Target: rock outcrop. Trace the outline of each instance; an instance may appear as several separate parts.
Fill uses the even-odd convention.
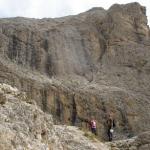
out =
[[[124,140],[116,141],[112,143],[107,144],[110,146],[111,150],[127,150],[125,149],[130,150],[149,150],[150,148],[150,141],[149,143],[150,139],[150,132],[148,131],[146,132],[141,134],[136,137],[130,139]]]
[[[50,114],[43,113],[37,105],[29,104],[26,98],[26,94],[21,92],[17,89],[10,86],[6,84],[0,84],[0,89],[1,95],[5,96],[5,102],[1,103],[0,104],[0,150],[25,150],[23,149],[35,150],[83,150],[87,149],[92,150],[108,150],[108,146],[104,145],[104,144],[97,141],[95,142],[91,140],[84,136],[84,132],[75,127],[68,126],[54,125],[52,117]],[[1,101],[1,96],[0,99]]]
[[[32,19],[22,18],[0,19],[0,82],[14,85],[22,91],[27,92],[27,99],[32,103],[32,99],[36,100],[37,105],[41,107],[43,111],[51,113],[57,123],[80,126],[86,128],[88,119],[94,115],[98,123],[98,133],[99,137],[106,137],[106,130],[105,126],[107,113],[111,111],[115,113],[117,124],[116,135],[116,139],[132,136],[148,130],[150,130],[150,92],[150,31],[147,24],[146,11],[144,7],[137,3],[130,3],[132,4],[120,5],[116,4],[107,10],[100,8],[94,8],[86,12],[75,16],[71,16],[55,19]],[[0,103],[5,103],[5,98],[3,97]]]
[[[1,121],[0,128],[0,150],[19,150],[23,149],[36,150],[91,150],[126,150],[124,149],[133,150],[149,150],[150,146],[150,132],[146,132],[141,134],[136,137],[130,139],[124,140],[116,141],[112,143],[108,142],[109,143],[103,143],[97,140],[94,136],[87,132],[80,130],[76,127],[63,125],[54,125],[53,120],[51,115],[43,112],[41,110],[35,103],[31,104],[27,97],[26,93],[18,91],[18,89],[6,84],[0,84],[0,91],[1,95],[0,100],[4,100],[0,105],[0,123]]]

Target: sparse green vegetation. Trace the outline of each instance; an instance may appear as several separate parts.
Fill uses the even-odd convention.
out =
[[[98,141],[97,136],[92,133],[89,131],[85,129],[81,128],[78,128],[84,132],[84,136],[93,141]]]
[[[144,67],[147,63],[149,61],[142,59],[144,60],[140,60],[136,62],[136,66],[140,68]]]
[[[96,136],[93,134],[89,132],[85,132],[84,135],[85,136],[91,140],[94,141],[96,141]]]

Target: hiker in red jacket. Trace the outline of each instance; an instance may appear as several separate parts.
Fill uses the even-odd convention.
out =
[[[96,128],[96,121],[92,116],[92,120],[90,122],[90,128],[92,133],[96,135],[97,135]]]

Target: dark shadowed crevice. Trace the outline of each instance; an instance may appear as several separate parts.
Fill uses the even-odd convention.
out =
[[[51,54],[47,54],[47,59],[46,64],[45,68],[46,66],[46,71],[49,76],[50,77],[51,77],[55,74],[54,67],[55,67],[52,61],[52,57]]]
[[[34,46],[35,45],[32,45],[31,50],[31,64],[30,64],[32,69],[34,69],[36,64],[36,57],[37,53],[36,55],[36,50]]]
[[[49,48],[48,40],[47,39],[43,39],[41,43],[41,46],[47,53]]]
[[[12,35],[9,41],[8,48],[8,56],[11,60],[15,60],[16,63],[21,65],[22,63],[23,65],[24,57],[22,54],[22,45],[23,41],[20,40],[16,35]]]
[[[40,91],[42,92],[42,103],[43,111],[46,112],[47,110],[47,91],[45,90]]]
[[[56,96],[55,101],[56,106],[55,104],[56,117],[58,118],[58,121],[63,122],[63,117],[62,119],[63,113],[63,106],[58,96]]]
[[[107,50],[107,42],[105,40],[101,38],[102,39],[99,39],[100,46],[101,48],[101,54],[98,60],[100,61],[98,62],[101,62],[104,55]]]
[[[9,41],[8,53],[8,57],[12,60],[16,58],[17,56],[17,49],[18,43],[17,39],[15,35],[12,35],[11,39]]]
[[[75,100],[75,96],[74,94],[72,101],[72,120],[71,121],[72,125],[75,125],[77,116],[77,113]]]

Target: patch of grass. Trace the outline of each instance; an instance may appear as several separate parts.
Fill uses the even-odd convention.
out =
[[[84,135],[85,136],[89,139],[93,141],[96,141],[96,136],[90,132],[85,132]]]
[[[139,60],[136,62],[136,66],[139,68],[141,68],[145,66],[148,62],[149,61],[142,59],[144,60]]]
[[[94,142],[98,141],[97,136],[89,131],[85,129],[81,128],[78,128],[84,132],[84,134],[82,134],[90,140],[93,141],[96,141]]]

